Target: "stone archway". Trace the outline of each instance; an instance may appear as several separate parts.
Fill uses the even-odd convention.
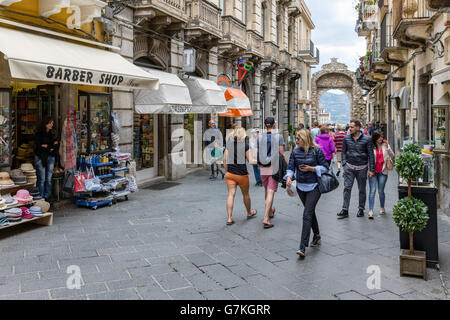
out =
[[[347,65],[338,62],[336,58],[331,58],[331,63],[323,65],[322,69],[314,74],[312,78],[312,108],[313,112],[312,117],[313,121],[318,120],[319,98],[327,91],[333,89],[339,89],[346,93],[351,104],[350,108],[351,112],[351,118],[360,119],[364,124],[366,121],[366,106],[362,98],[362,90],[357,81],[355,73],[349,70],[348,69]]]

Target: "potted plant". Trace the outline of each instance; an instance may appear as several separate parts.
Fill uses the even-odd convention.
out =
[[[398,173],[402,178],[407,180],[408,186],[408,196],[398,201],[393,210],[393,217],[394,221],[401,230],[409,234],[409,250],[402,250],[400,258],[400,275],[416,275],[421,276],[426,280],[426,251],[415,251],[413,241],[415,232],[420,232],[426,228],[429,218],[427,205],[422,201],[412,197],[412,181],[417,179],[423,175],[424,168],[424,164],[421,158],[415,151],[416,147],[408,147],[406,152],[397,157],[395,163],[395,167]]]

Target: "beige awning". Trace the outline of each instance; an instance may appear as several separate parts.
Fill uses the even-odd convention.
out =
[[[192,101],[192,112],[186,112],[189,113],[205,113],[222,113],[227,112],[227,102],[226,102],[223,90],[213,81],[195,77],[188,77],[190,78],[183,79],[183,81],[189,89],[190,96]]]
[[[395,100],[393,101],[397,101],[397,97],[400,101],[399,105],[398,103],[397,106],[398,108],[403,109],[409,109],[410,104],[410,95],[411,89],[409,86],[405,86],[396,91],[394,93],[390,98]]]
[[[0,50],[8,61],[12,78],[16,79],[75,84],[107,87],[153,89],[158,89],[158,78],[129,62],[119,54],[70,42],[42,36],[33,33],[4,28],[0,28]]]
[[[439,84],[450,83],[450,66],[446,67],[433,73],[432,76],[431,81],[430,79],[429,84]]]
[[[195,110],[193,112],[192,103],[188,88],[178,76],[174,74],[148,68],[141,68],[159,79],[159,90],[141,90],[143,89],[134,90],[135,111],[139,114],[173,114],[196,113]]]

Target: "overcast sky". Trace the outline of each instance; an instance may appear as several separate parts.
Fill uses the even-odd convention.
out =
[[[316,27],[312,32],[312,40],[320,51],[320,64],[313,69],[313,73],[319,71],[324,64],[330,63],[330,58],[335,57],[341,62],[346,63],[350,70],[355,71],[359,64],[359,57],[364,56],[366,49],[365,40],[362,36],[360,39],[354,30],[357,18],[356,12],[354,9],[354,0],[305,0],[307,5],[311,12],[313,21]]]

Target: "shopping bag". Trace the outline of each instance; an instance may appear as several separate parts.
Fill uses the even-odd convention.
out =
[[[97,177],[95,175],[93,167],[90,167],[88,170],[87,175],[87,179],[84,180],[84,182],[85,190],[89,192],[92,191],[97,191],[102,189],[102,187],[100,179]]]
[[[65,192],[71,194],[74,192],[74,173],[71,171],[67,171],[65,177],[63,185],[63,192]]]
[[[74,175],[74,188],[75,192],[84,192],[86,191],[84,182],[86,178],[86,175],[81,173],[82,172],[77,171]]]
[[[128,181],[129,179],[129,183],[127,185],[126,190],[132,192],[136,192],[138,191],[138,187],[136,182],[136,178],[133,176],[129,176]]]

